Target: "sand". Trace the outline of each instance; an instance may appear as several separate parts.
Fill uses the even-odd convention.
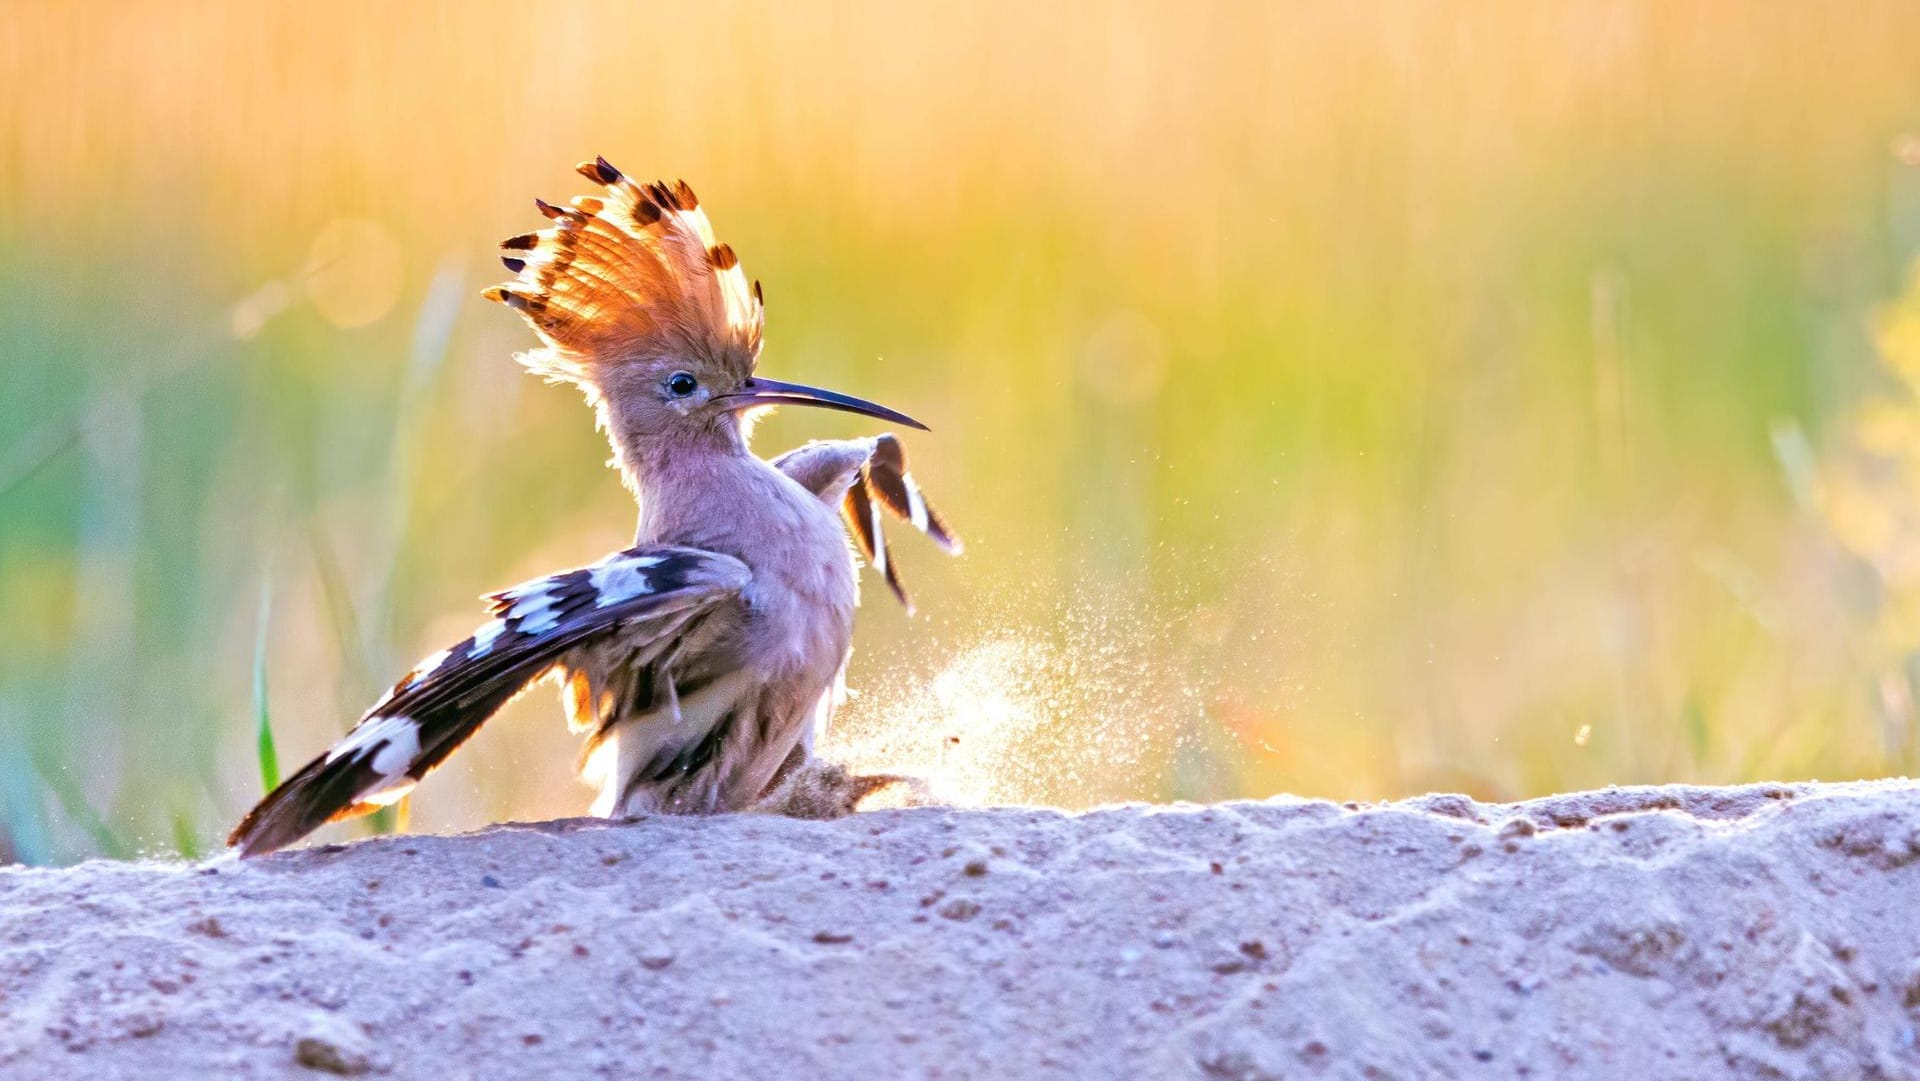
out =
[[[500,826],[465,836],[389,838],[236,864],[92,863],[64,870],[0,870],[0,1078],[391,1078],[1292,1078],[1920,1079],[1920,785],[1905,781],[1846,785],[1617,789],[1497,807],[1446,795],[1370,807],[1290,800],[1092,811],[906,809],[820,822],[764,816]]]

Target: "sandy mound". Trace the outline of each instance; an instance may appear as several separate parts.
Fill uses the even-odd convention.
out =
[[[0,1075],[9,1078],[275,1078],[353,1074],[441,1078],[1633,1078],[1920,1078],[1920,784],[1611,790],[1498,807],[1447,796],[1363,808],[1295,801],[1063,813],[913,809],[818,823],[762,816],[505,826],[462,837],[401,837],[236,865],[92,864],[59,871],[0,871]]]

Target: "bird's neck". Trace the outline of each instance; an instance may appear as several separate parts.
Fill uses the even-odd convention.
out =
[[[711,424],[688,423],[671,427],[645,426],[610,398],[592,396],[597,422],[609,440],[615,464],[630,489],[636,494],[670,481],[688,464],[710,459],[750,457],[746,435],[735,418],[725,415]]]
[[[710,431],[650,433],[640,438],[613,440],[617,466],[640,507],[635,543],[662,543],[711,548],[739,524],[739,515],[752,513],[763,504],[766,466],[753,455],[738,432]]]

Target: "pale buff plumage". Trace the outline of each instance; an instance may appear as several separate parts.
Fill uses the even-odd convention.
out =
[[[325,822],[399,799],[531,679],[556,676],[571,725],[588,734],[587,770],[599,785],[598,814],[703,813],[750,808],[807,760],[839,697],[858,593],[847,532],[904,603],[907,598],[879,527],[882,507],[954,552],[960,546],[908,476],[901,446],[893,436],[813,443],[768,463],[748,450],[752,412],[778,404],[822,405],[918,425],[903,415],[857,399],[755,376],[765,317],[761,289],[747,280],[731,248],[717,242],[692,190],[684,184],[640,184],[599,158],[578,170],[607,189],[560,207],[540,202],[550,227],[504,242],[515,281],[486,293],[523,314],[542,342],[521,360],[534,372],[581,387],[610,439],[616,464],[641,505],[634,547],[599,562],[494,594],[492,621],[408,674],[337,746],[293,776],[243,819],[230,841],[248,855],[280,848]]]

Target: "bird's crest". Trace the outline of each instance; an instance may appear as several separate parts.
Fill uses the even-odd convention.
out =
[[[597,389],[601,370],[629,361],[666,356],[703,358],[744,379],[751,373],[761,345],[765,309],[758,281],[750,284],[731,247],[717,241],[692,189],[684,181],[640,183],[601,158],[578,165],[580,174],[607,187],[607,196],[576,196],[564,207],[536,200],[550,227],[503,241],[503,262],[518,280],[488,289],[484,295],[520,311],[546,346],[521,358],[536,373]]]

